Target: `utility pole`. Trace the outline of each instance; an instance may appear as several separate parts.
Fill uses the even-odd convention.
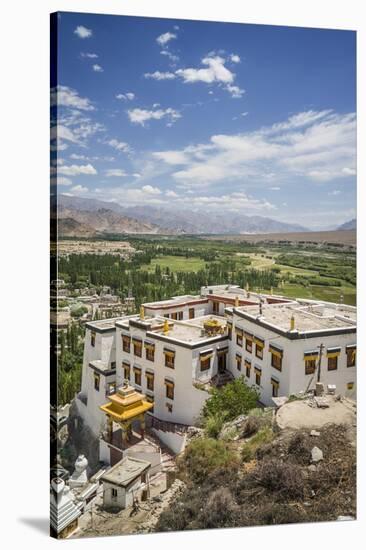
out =
[[[324,344],[322,342],[319,347],[319,357],[318,361],[317,378],[317,382],[320,382],[321,368],[321,361],[324,348]]]

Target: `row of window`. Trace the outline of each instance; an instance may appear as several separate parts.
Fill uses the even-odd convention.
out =
[[[133,381],[131,376],[131,367],[129,363],[123,361],[122,366],[124,373],[124,378],[129,381],[132,381],[136,385],[141,387],[142,383],[142,371],[141,367],[135,366],[133,368]],[[155,374],[150,371],[145,371],[146,383],[146,389],[150,391],[154,391],[154,384]],[[174,398],[174,382],[168,379],[165,379],[164,382],[166,389],[166,397],[173,400]]]
[[[144,346],[145,352],[145,359],[149,361],[154,362],[155,358],[155,343],[145,342],[143,346],[143,344],[142,340],[136,338],[132,338],[128,335],[122,334],[122,348],[125,353],[131,353],[131,340],[133,347],[133,355],[142,359],[143,351]],[[175,351],[164,348],[163,352],[165,357],[165,366],[169,368],[175,368]]]
[[[319,350],[313,350],[315,351],[304,353],[305,369],[305,374],[308,375],[314,374],[318,364],[319,360]],[[338,361],[341,354],[341,348],[328,348],[326,356],[327,362],[327,371],[333,371],[338,369]],[[346,354],[346,364],[347,368],[354,367],[356,364],[356,346],[346,346],[345,352]]]

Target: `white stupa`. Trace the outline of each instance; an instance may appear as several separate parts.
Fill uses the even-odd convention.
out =
[[[73,500],[73,497],[69,487],[65,485],[65,483],[63,479],[56,477],[51,482],[50,509],[50,519],[51,529],[57,537],[62,537],[71,532],[77,527],[78,522],[78,518],[81,514],[81,510],[76,505]]]
[[[88,462],[87,458],[82,454],[77,457],[75,464],[75,468],[73,473],[69,480],[69,485],[71,489],[81,487],[87,484],[88,482],[87,472]]]

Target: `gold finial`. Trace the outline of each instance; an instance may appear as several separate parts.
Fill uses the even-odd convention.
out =
[[[235,307],[239,307],[239,298],[237,295],[235,298]]]
[[[145,320],[145,316],[144,307],[142,304],[140,307],[140,318],[141,320]]]
[[[290,325],[290,329],[291,331],[295,330],[295,318],[293,314],[291,317]]]
[[[169,331],[169,326],[168,321],[169,320],[165,319],[163,329],[164,334],[167,334]]]

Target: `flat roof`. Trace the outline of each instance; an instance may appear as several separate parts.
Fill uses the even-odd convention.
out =
[[[107,471],[101,478],[102,481],[106,481],[119,486],[126,487],[152,465],[150,462],[143,460],[134,458],[127,456],[120,461]]]
[[[335,304],[324,304],[320,303],[305,306],[298,303],[288,303],[290,304],[272,305],[263,304],[262,309],[262,315],[260,315],[258,306],[246,306],[235,309],[253,317],[253,321],[259,320],[263,323],[267,323],[276,327],[284,331],[289,331],[291,324],[291,318],[294,317],[295,323],[295,330],[302,332],[311,331],[335,329],[349,327],[356,327],[356,308],[350,310],[350,306],[339,307]]]
[[[226,333],[227,319],[221,316],[208,315],[197,318],[183,321],[169,320],[169,332],[165,334],[163,329],[154,331],[153,332],[159,336],[163,336],[168,339],[176,340],[187,343],[198,343],[207,341],[218,337],[222,337],[224,335],[219,333],[213,334],[208,334],[204,329],[204,322],[210,320],[217,320],[220,325],[222,326]],[[163,318],[158,318],[162,321],[166,320]]]

